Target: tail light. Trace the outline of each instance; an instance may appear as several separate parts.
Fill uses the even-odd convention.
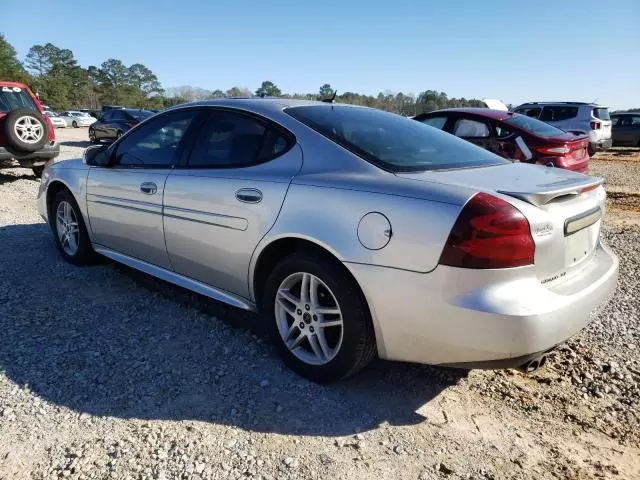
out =
[[[129,128],[132,128],[137,125],[138,122],[136,121],[131,121],[129,124]]]
[[[457,219],[447,240],[439,261],[443,265],[466,268],[483,269],[511,268],[533,264],[534,260],[535,245],[531,235],[529,222],[519,210],[504,200],[485,193],[478,193],[467,202]]]
[[[601,123],[596,121],[591,121],[590,124],[591,129],[596,130],[601,128]]]
[[[558,146],[546,146],[536,147],[535,150],[539,153],[545,155],[563,155],[570,152],[569,146],[565,144]]]
[[[49,131],[49,140],[51,141],[55,140],[55,129],[53,124],[49,116],[47,115],[41,115],[45,118],[44,119],[47,124]]]

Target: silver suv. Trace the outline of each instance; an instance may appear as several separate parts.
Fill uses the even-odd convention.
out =
[[[540,120],[555,126],[565,131],[589,134],[589,155],[593,155],[597,150],[608,149],[612,144],[611,123],[608,107],[597,105],[592,103],[570,102],[529,102],[516,107],[514,111]]]

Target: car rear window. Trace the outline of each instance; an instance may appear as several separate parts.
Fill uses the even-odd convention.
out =
[[[579,108],[575,106],[545,106],[543,109],[539,119],[543,121],[560,121],[570,119],[576,117],[578,113]]]
[[[127,113],[135,119],[139,121],[140,121],[149,117],[153,115],[154,113],[149,111],[143,110],[139,111],[127,111]]]
[[[24,89],[17,87],[10,87],[4,86],[0,88],[0,112],[8,112],[20,108],[28,108],[34,110],[38,110],[30,95]]]
[[[530,133],[547,138],[563,135],[566,132],[537,119],[525,115],[515,114],[514,115],[503,120],[503,122],[522,129]]]
[[[605,108],[599,107],[601,108],[594,108],[592,114],[593,112],[593,116],[599,119],[604,120],[610,120],[610,115],[608,109],[609,108]]]
[[[329,139],[366,160],[386,170],[394,172],[403,172],[476,167],[508,163],[508,161],[470,143],[435,128],[402,116],[374,109],[341,105],[314,105],[286,108],[285,112]]]

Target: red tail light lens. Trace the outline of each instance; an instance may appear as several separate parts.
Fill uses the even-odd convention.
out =
[[[591,121],[590,124],[591,129],[596,130],[601,128],[601,126],[600,122],[595,121]]]
[[[137,125],[138,122],[134,121],[131,121],[129,125],[129,128],[132,128]]]
[[[554,146],[545,146],[537,147],[535,150],[539,153],[546,155],[563,155],[570,152],[570,148],[565,144],[564,145]]]
[[[510,268],[533,264],[534,260],[535,245],[531,235],[529,222],[519,210],[504,200],[485,193],[477,193],[464,207],[453,227],[441,255],[439,264],[464,268],[487,269]]]

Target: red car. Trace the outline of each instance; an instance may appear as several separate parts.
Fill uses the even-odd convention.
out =
[[[18,82],[0,80],[0,168],[19,166],[25,168],[31,168],[36,176],[40,176],[46,162],[59,154],[59,146],[55,141],[55,135],[53,126],[48,116],[44,115],[42,107],[37,98],[26,85]]]
[[[561,168],[587,174],[589,157],[587,151],[589,143],[588,136],[566,132],[548,124],[525,115],[505,111],[479,108],[458,108],[435,111],[417,116],[414,119],[462,138],[505,158]]]

